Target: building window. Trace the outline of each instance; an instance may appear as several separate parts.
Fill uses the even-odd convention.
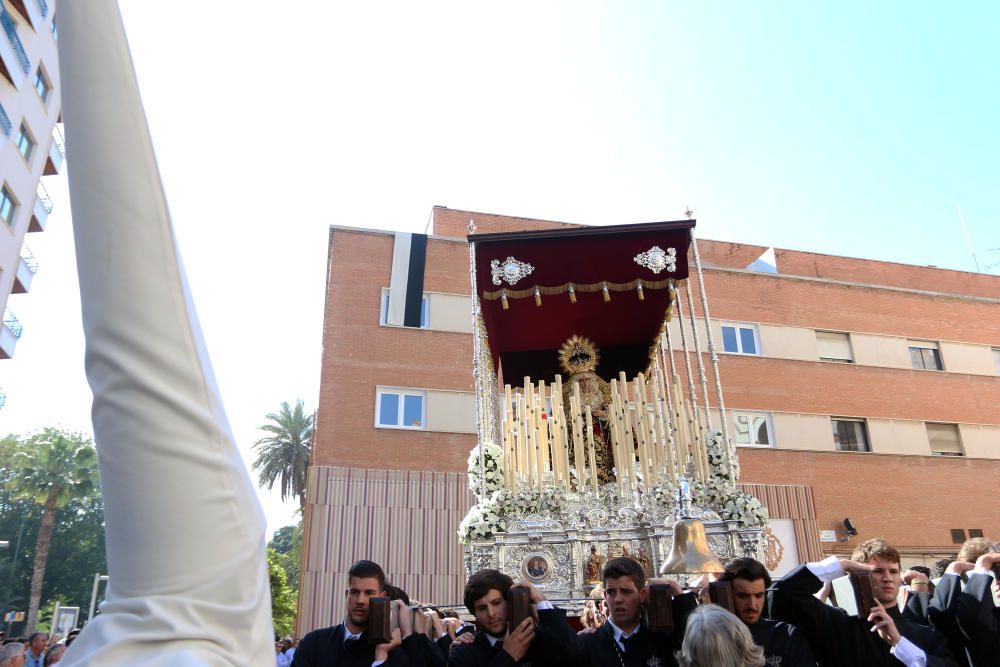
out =
[[[35,144],[34,140],[23,123],[21,124],[17,138],[17,143],[18,149],[26,161],[30,161],[30,160]]]
[[[34,81],[34,86],[43,103],[47,101],[51,87],[40,64],[37,69]]]
[[[835,446],[838,451],[863,452],[870,452],[866,423],[864,420],[838,418],[831,418],[833,435]]]
[[[722,329],[723,347],[725,352],[750,355],[760,355],[760,348],[757,333],[756,326],[752,325],[730,324],[723,324]]]
[[[997,375],[1000,375],[1000,348],[992,348],[992,352],[993,358],[995,364],[995,368]]]
[[[982,529],[978,528],[969,528],[968,533],[970,539],[975,538],[980,538],[984,537],[984,533]]]
[[[948,456],[964,456],[964,453],[957,424],[933,423],[925,423],[930,444],[931,455]]]
[[[962,544],[965,540],[965,528],[951,528],[951,544]]]
[[[816,335],[820,360],[844,363],[854,363],[849,334],[837,332],[820,331],[816,331]]]
[[[384,428],[425,429],[425,393],[420,391],[399,389],[378,389],[376,405],[376,427]]]
[[[5,184],[0,190],[0,219],[2,219],[12,228],[14,224],[14,218],[16,211],[17,203],[13,196]]]
[[[913,369],[942,370],[943,366],[942,367],[939,345],[935,342],[909,340],[908,345]]]
[[[380,314],[380,325],[388,325],[387,320],[389,304],[389,288],[382,288]],[[429,301],[428,297],[425,293],[422,298],[421,306],[420,329],[427,329],[429,326]]]
[[[769,415],[766,413],[734,412],[732,414],[734,429],[733,439],[736,444],[747,446],[761,446],[768,447],[773,446],[774,442]]]

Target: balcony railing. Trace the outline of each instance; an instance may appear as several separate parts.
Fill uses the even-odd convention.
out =
[[[6,402],[6,394],[0,388],[0,409],[1,409],[5,406]]]
[[[24,74],[28,73],[30,69],[30,62],[22,43],[17,33],[16,22],[5,7],[0,12],[0,24],[5,32],[12,47],[16,54]]]
[[[37,192],[38,199],[44,209],[47,213],[51,214],[53,209],[53,202],[43,183],[39,180]]]
[[[10,119],[2,105],[0,105],[0,130],[2,130],[3,134],[10,138],[12,132],[12,123]]]
[[[43,18],[47,17],[49,9],[48,4],[46,0],[37,0],[37,4],[39,8],[40,13]]]
[[[12,312],[8,308],[4,315],[3,325],[9,330],[15,338],[20,338],[23,332],[23,327],[20,322]]]
[[[22,261],[30,272],[33,274],[37,273],[38,267],[38,262],[36,258],[34,258],[32,251],[26,246],[22,246],[20,256]]]
[[[61,156],[65,158],[65,141],[62,133],[57,124],[54,127],[52,138],[53,136],[53,142]]]

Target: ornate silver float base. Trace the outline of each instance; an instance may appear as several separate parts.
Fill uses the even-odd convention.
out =
[[[571,612],[578,611],[582,603],[572,603],[588,596],[600,580],[600,570],[610,557],[628,556],[640,563],[648,576],[656,576],[662,563],[666,561],[671,553],[673,517],[654,524],[633,508],[625,507],[614,513],[601,509],[581,513],[577,521],[563,521],[532,515],[511,523],[506,532],[496,534],[492,539],[468,544],[463,551],[468,575],[486,568],[499,570],[515,580],[528,579],[551,600],[560,601]],[[704,523],[710,548],[722,562],[735,557],[748,556],[761,560],[761,529],[740,529],[737,521],[724,521],[710,511],[699,516]]]

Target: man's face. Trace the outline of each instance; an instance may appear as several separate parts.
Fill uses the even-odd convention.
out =
[[[374,597],[384,597],[384,591],[380,585],[377,577],[352,577],[349,581],[349,587],[347,591],[347,603],[349,620],[354,626],[367,629],[369,613],[369,600]]]
[[[735,605],[737,614],[746,625],[754,625],[761,619],[765,602],[766,590],[764,578],[753,581],[741,578],[731,580]]]
[[[41,634],[32,639],[30,643],[30,647],[34,655],[40,655],[45,648],[47,641],[47,635]]]
[[[499,590],[491,589],[486,595],[474,601],[474,615],[481,628],[493,636],[504,636],[508,620],[508,607],[506,599]]]
[[[606,579],[604,583],[605,587],[605,595],[607,610],[611,620],[620,628],[628,628],[638,622],[641,604],[645,602],[646,594],[645,588],[639,590],[632,578],[627,576],[613,579]]]
[[[866,563],[872,568],[872,580],[875,597],[883,606],[896,605],[901,583],[901,572],[899,563],[892,562],[881,558],[873,558]]]

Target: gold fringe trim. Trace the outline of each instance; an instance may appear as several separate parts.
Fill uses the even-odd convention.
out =
[[[521,290],[511,290],[505,288],[493,291],[483,291],[481,298],[491,302],[502,298],[513,299],[532,297],[539,295],[557,295],[569,292],[572,285],[572,293],[581,292],[592,293],[604,291],[605,287],[608,291],[617,292],[635,291],[639,285],[645,290],[656,290],[668,288],[674,280],[669,278],[658,281],[649,281],[642,279],[638,279],[625,283],[601,282],[589,284],[566,283],[558,286],[534,286]]]

